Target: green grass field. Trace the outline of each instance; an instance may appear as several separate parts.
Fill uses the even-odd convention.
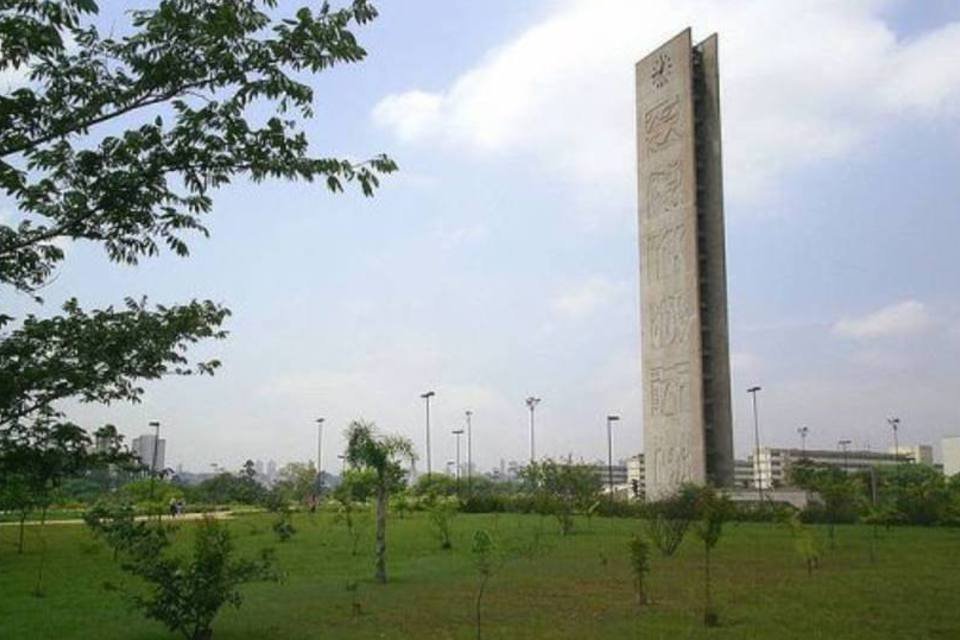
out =
[[[388,586],[373,583],[373,521],[366,517],[359,555],[351,557],[348,533],[327,514],[294,516],[297,533],[288,543],[278,543],[270,528],[270,515],[247,515],[229,522],[239,550],[251,553],[265,546],[275,547],[286,582],[247,585],[241,610],[225,609],[214,625],[216,638],[474,638],[473,603],[478,580],[470,548],[473,531],[483,527],[493,532],[503,549],[530,545],[542,531],[536,553],[511,554],[490,581],[484,604],[484,638],[960,638],[960,530],[901,528],[882,533],[871,561],[871,527],[839,526],[835,550],[826,545],[820,569],[809,578],[787,530],[771,524],[729,524],[714,554],[714,590],[722,626],[709,630],[702,626],[702,548],[690,533],[674,558],[654,557],[647,589],[654,603],[637,613],[628,566],[627,540],[642,524],[635,520],[598,518],[578,521],[575,533],[562,538],[553,519],[518,515],[459,515],[454,521],[454,549],[442,551],[424,515],[391,518],[388,533]],[[159,623],[148,621],[130,607],[122,592],[139,586],[113,563],[111,551],[80,525],[49,526],[45,597],[32,596],[39,558],[38,528],[28,529],[28,554],[15,554],[16,527],[0,527],[0,639],[54,638],[145,639],[173,637]],[[349,582],[357,580],[361,614],[354,617]],[[185,543],[194,524],[184,522],[178,542]]]

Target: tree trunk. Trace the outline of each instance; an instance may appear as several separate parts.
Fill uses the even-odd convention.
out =
[[[47,548],[44,532],[47,508],[45,505],[41,511],[41,518],[39,528],[39,536],[41,547],[41,552],[38,570],[37,581],[33,594],[37,597],[43,597],[43,577]]]
[[[705,544],[705,572],[704,576],[705,580],[705,610],[704,621],[706,626],[713,627],[718,625],[718,617],[716,613],[713,609],[711,594],[710,554],[710,547]]]
[[[26,512],[21,512],[19,531],[18,550],[18,554],[23,554],[24,544],[24,538],[25,520],[27,516]]]
[[[476,636],[477,640],[481,640],[481,602],[486,583],[489,577],[488,575],[484,575],[480,583],[475,603],[476,627]]]
[[[385,485],[384,487],[385,480],[381,480],[380,485],[377,489],[376,524],[376,572],[375,579],[381,583],[387,583],[386,566],[386,545],[385,536],[387,504],[387,493]]]

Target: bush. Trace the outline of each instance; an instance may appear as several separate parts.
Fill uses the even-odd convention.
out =
[[[134,595],[133,602],[149,618],[159,621],[172,631],[180,633],[190,640],[207,640],[213,636],[212,622],[225,603],[239,609],[242,599],[238,586],[255,580],[278,579],[270,550],[264,550],[258,560],[236,559],[228,530],[214,519],[205,518],[196,530],[192,557],[186,558],[164,553],[169,544],[167,537],[145,538],[132,548],[130,560],[124,563],[123,568],[149,583],[150,591],[147,596]]]
[[[686,485],[673,495],[658,501],[647,504],[647,529],[650,539],[664,556],[669,556],[673,555],[681,543],[691,523],[697,516],[696,507],[699,489],[691,485]]]

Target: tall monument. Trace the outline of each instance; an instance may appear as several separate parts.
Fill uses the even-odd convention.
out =
[[[693,47],[688,28],[636,64],[636,77],[640,261],[646,491],[649,498],[660,498],[686,482],[728,487],[733,481],[733,456],[726,285],[719,106],[719,82],[716,34]]]

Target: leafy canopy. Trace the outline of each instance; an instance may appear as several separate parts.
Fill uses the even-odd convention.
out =
[[[361,62],[366,54],[351,30],[377,17],[376,8],[366,0],[352,0],[339,9],[324,3],[281,17],[277,0],[159,0],[154,7],[127,12],[129,23],[102,34],[96,25],[100,6],[93,0],[16,0],[0,3],[0,72],[15,73],[24,81],[0,96],[0,197],[12,202],[17,222],[0,222],[0,286],[34,297],[51,282],[64,259],[64,242],[83,240],[101,244],[111,260],[132,265],[165,249],[186,257],[188,235],[208,235],[204,219],[213,207],[212,193],[239,178],[257,182],[270,178],[321,183],[336,193],[353,181],[367,197],[373,194],[381,176],[397,169],[394,161],[380,154],[357,162],[315,153],[302,130],[302,121],[313,116],[314,91],[302,78],[341,65]],[[165,307],[130,298],[118,309],[85,310],[76,299],[66,302],[61,316],[14,318],[0,309],[0,382],[0,432],[22,421],[60,416],[56,403],[71,397],[88,402],[138,401],[143,392],[139,382],[171,374],[212,373],[220,362],[189,363],[185,350],[198,340],[223,338],[228,309],[207,300]]]

